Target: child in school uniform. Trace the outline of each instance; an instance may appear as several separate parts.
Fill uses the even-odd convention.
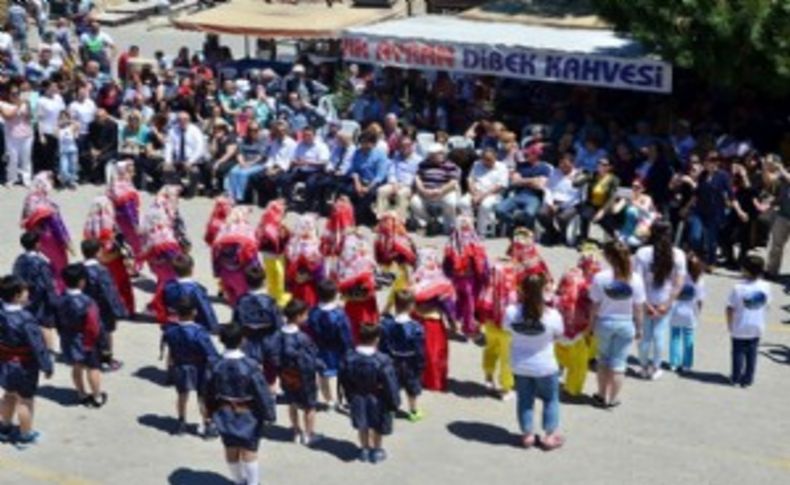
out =
[[[40,372],[48,379],[52,377],[53,363],[49,351],[45,345],[41,330],[34,316],[24,308],[27,303],[28,291],[24,282],[16,276],[6,276],[0,280],[0,297],[2,304],[0,311],[0,374],[3,378],[4,395],[0,405],[0,442],[13,441],[18,447],[23,448],[36,443],[40,436],[40,432],[33,430],[33,415],[34,399],[38,386]],[[12,424],[15,415],[18,421],[18,428]]]
[[[410,276],[416,264],[417,254],[416,245],[409,235],[403,222],[397,212],[389,211],[380,216],[376,231],[376,238],[374,244],[374,254],[380,269],[394,275],[390,291],[384,311],[389,313],[395,302],[395,295],[399,291],[408,289]]]
[[[101,387],[101,354],[102,328],[99,308],[95,301],[83,292],[89,278],[83,263],[69,264],[63,271],[63,278],[66,289],[65,293],[60,297],[56,306],[57,323],[60,339],[62,355],[66,363],[72,367],[72,378],[77,394],[78,402],[84,406],[100,408],[107,402],[108,397]],[[85,380],[86,375],[91,394],[86,393]]]
[[[422,377],[425,367],[425,333],[422,326],[412,318],[415,300],[412,292],[408,290],[399,290],[395,295],[395,315],[384,315],[381,321],[381,337],[379,345],[381,352],[389,356],[392,360],[396,372],[399,388],[406,392],[408,403],[408,419],[412,422],[419,422],[425,416],[416,403],[422,391]]]
[[[342,295],[345,302],[344,308],[351,325],[351,331],[354,342],[358,342],[359,330],[363,323],[377,324],[379,320],[378,307],[376,297],[376,283],[375,278],[376,264],[370,250],[369,243],[359,231],[351,231],[345,236],[343,244],[343,250],[340,257],[337,273],[338,289]]]
[[[744,280],[735,284],[727,300],[726,319],[732,342],[732,368],[731,383],[746,388],[753,384],[756,365],[759,342],[765,330],[765,313],[771,302],[770,288],[767,282],[762,279],[765,264],[761,256],[751,255],[746,258],[742,266]]]
[[[276,421],[275,401],[260,371],[258,363],[244,354],[240,349],[243,339],[243,331],[239,325],[232,324],[223,326],[220,333],[220,338],[225,348],[224,355],[208,368],[204,395],[206,408],[218,431],[224,447],[225,457],[234,483],[241,485],[260,485],[260,470],[258,462],[258,451],[264,423]]]
[[[174,317],[177,303],[184,297],[189,297],[193,299],[197,307],[196,323],[203,326],[212,334],[216,334],[219,329],[219,323],[205,287],[192,278],[194,270],[194,261],[191,256],[184,254],[175,257],[172,264],[177,278],[168,282],[164,287],[163,298],[170,320]]]
[[[333,392],[340,363],[347,352],[353,348],[350,322],[344,310],[338,303],[338,294],[337,285],[331,280],[327,279],[319,283],[318,290],[319,304],[310,310],[308,318],[308,328],[319,350],[319,357],[324,364],[319,380],[320,391],[328,408],[333,408],[337,405]]]
[[[348,400],[352,425],[358,432],[360,445],[360,461],[376,464],[386,460],[387,455],[382,446],[383,436],[391,434],[393,430],[393,414],[399,408],[400,400],[397,377],[392,361],[388,356],[376,349],[382,329],[377,325],[363,325],[360,331],[360,341],[355,350],[347,353],[341,365],[340,380]]]
[[[249,291],[239,298],[233,312],[232,321],[241,326],[244,334],[244,341],[241,348],[247,356],[259,363],[269,386],[273,386],[276,381],[277,375],[275,359],[277,336],[284,323],[281,312],[275,300],[267,292],[265,287],[266,281],[265,272],[259,267],[251,267],[246,270],[245,275]]]
[[[264,270],[266,275],[266,282],[269,295],[274,298],[280,308],[283,308],[290,298],[290,294],[287,293],[285,283],[285,252],[289,238],[289,232],[284,223],[285,209],[285,202],[281,199],[276,199],[267,205],[261,217],[256,233],[259,249],[262,253]]]
[[[285,306],[284,313],[286,323],[278,334],[276,363],[279,371],[280,386],[285,400],[289,406],[289,415],[294,441],[309,446],[321,439],[315,432],[315,422],[318,390],[316,385],[318,374],[322,371],[323,365],[319,358],[318,348],[310,337],[303,330],[307,321],[309,307],[302,300],[293,299]],[[299,411],[302,411],[304,427],[300,426]]]
[[[162,338],[169,351],[169,367],[177,394],[176,406],[178,417],[178,423],[173,433],[179,435],[187,432],[186,409],[190,392],[196,391],[197,397],[204,423],[203,432],[203,437],[207,439],[216,438],[218,434],[204,406],[203,395],[206,370],[219,356],[205,327],[196,324],[197,306],[193,298],[185,296],[176,303],[176,310],[177,322],[166,325]]]
[[[26,307],[27,311],[31,313],[41,327],[43,336],[47,347],[50,351],[54,350],[55,318],[55,305],[59,294],[56,289],[52,265],[40,249],[40,240],[37,232],[24,232],[20,238],[20,242],[24,252],[15,261],[13,267],[13,275],[21,279],[28,289],[28,297]]]
[[[109,272],[97,259],[100,252],[100,243],[94,239],[86,239],[81,244],[81,249],[84,259],[83,264],[86,270],[87,278],[85,289],[85,294],[92,298],[98,306],[100,318],[102,325],[104,342],[102,344],[102,362],[110,370],[118,370],[123,366],[121,362],[113,358],[113,335],[117,327],[117,321],[128,316],[127,310],[119,294],[116,286]]]
[[[315,215],[305,214],[300,216],[290,238],[286,250],[286,270],[285,277],[286,285],[293,298],[300,299],[310,307],[314,306],[318,303],[317,292],[317,285],[325,276],[325,268],[323,262],[323,256],[320,250],[320,242],[317,232]]]
[[[670,338],[669,355],[670,367],[680,373],[690,371],[694,363],[695,330],[698,324],[705,294],[704,277],[703,279],[704,265],[700,257],[693,253],[688,253],[686,259],[687,269],[683,285],[676,299],[671,311],[670,326]]]

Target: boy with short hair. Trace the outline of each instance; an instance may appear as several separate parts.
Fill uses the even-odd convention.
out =
[[[255,360],[263,369],[264,376],[269,385],[273,386],[276,380],[277,372],[274,362],[278,331],[283,327],[283,318],[275,300],[269,295],[265,286],[266,278],[264,271],[258,266],[248,268],[245,272],[245,279],[250,290],[239,298],[233,312],[232,321],[240,325],[245,337],[241,348],[247,356]]]
[[[212,342],[207,330],[194,322],[197,312],[196,305],[193,299],[189,297],[185,297],[178,301],[175,308],[177,313],[178,322],[165,327],[162,339],[169,350],[169,363],[177,393],[177,400],[176,405],[178,417],[178,424],[173,434],[180,435],[186,432],[188,427],[186,420],[186,409],[190,391],[196,391],[199,405],[204,422],[203,437],[207,439],[216,438],[218,434],[204,406],[203,397],[206,369],[219,355]]]
[[[293,299],[285,306],[284,315],[287,322],[278,334],[276,359],[283,396],[289,407],[289,416],[293,432],[293,441],[309,446],[320,440],[320,436],[314,433],[317,402],[317,389],[316,382],[318,373],[322,371],[323,365],[318,356],[318,349],[314,342],[303,330],[307,320],[308,308],[306,303],[298,299]],[[300,427],[299,410],[303,411],[304,430]]]
[[[310,331],[319,350],[319,357],[324,364],[324,368],[319,378],[320,390],[328,408],[336,407],[336,402],[333,395],[333,389],[338,372],[340,363],[347,352],[353,348],[350,323],[345,311],[339,304],[337,300],[338,292],[337,285],[330,279],[319,282],[317,290],[320,304],[309,311],[308,324]]]
[[[222,358],[210,365],[206,376],[205,397],[206,407],[217,427],[225,449],[225,455],[234,483],[241,485],[260,485],[260,473],[257,453],[264,423],[276,421],[275,401],[260,371],[258,363],[245,355],[240,349],[243,339],[243,330],[238,324],[223,325],[219,336],[225,348]],[[237,423],[251,424],[242,426]]]
[[[216,334],[219,329],[219,323],[205,287],[193,279],[194,261],[192,257],[186,254],[180,254],[173,259],[173,267],[178,279],[167,282],[164,287],[163,296],[164,302],[168,312],[168,318],[173,319],[176,315],[175,307],[180,300],[185,297],[191,297],[196,304],[197,312],[195,322],[203,326],[212,334]]]
[[[0,297],[2,301],[2,310],[0,310],[0,373],[4,378],[5,393],[0,406],[0,442],[15,441],[18,448],[23,448],[35,443],[41,434],[33,429],[33,416],[34,398],[38,387],[39,373],[43,372],[47,379],[51,378],[53,371],[52,359],[43,339],[42,332],[34,316],[23,308],[28,298],[28,291],[24,282],[16,276],[5,276],[0,281]],[[19,422],[18,429],[12,425],[15,414]]]
[[[727,322],[732,341],[732,368],[731,381],[733,385],[740,385],[743,389],[751,386],[754,379],[759,342],[764,332],[765,326],[765,313],[770,303],[770,288],[767,282],[762,279],[765,264],[763,258],[752,254],[746,258],[742,266],[744,281],[735,284],[728,298],[726,313]]]
[[[87,239],[81,242],[81,249],[84,259],[84,264],[87,274],[87,279],[85,289],[85,294],[91,297],[98,304],[100,319],[102,324],[104,340],[102,347],[102,363],[109,370],[115,371],[121,369],[122,363],[113,358],[113,335],[117,327],[117,320],[128,317],[126,308],[121,298],[116,285],[109,272],[97,259],[101,248],[99,241],[92,239]]]
[[[424,416],[417,406],[417,400],[422,391],[422,375],[425,368],[425,334],[422,326],[411,317],[414,307],[415,301],[413,293],[408,290],[400,290],[395,293],[395,315],[385,315],[381,322],[382,329],[381,333],[380,350],[391,358],[397,375],[399,389],[405,390],[409,407],[408,418],[412,423],[421,420]]]
[[[76,390],[79,404],[100,409],[106,402],[108,397],[101,389],[101,357],[100,346],[102,330],[98,305],[83,292],[88,278],[86,269],[82,263],[69,264],[63,271],[63,279],[66,289],[65,293],[60,297],[56,306],[57,326],[60,336],[62,354],[66,363],[72,366],[72,379]],[[86,373],[91,394],[86,393],[85,379]]]
[[[358,430],[361,451],[359,460],[376,464],[388,458],[382,446],[383,435],[391,434],[393,425],[393,413],[398,409],[400,402],[397,376],[391,359],[376,349],[382,329],[377,325],[365,324],[360,327],[359,344],[354,351],[348,353],[341,364],[340,381],[348,400],[351,418],[353,427]]]
[[[40,251],[40,236],[35,232],[24,232],[20,238],[20,243],[25,252],[16,258],[13,268],[13,275],[21,279],[28,289],[28,296],[27,309],[37,320],[42,329],[43,337],[47,347],[50,351],[54,350],[55,305],[58,298],[52,264]]]

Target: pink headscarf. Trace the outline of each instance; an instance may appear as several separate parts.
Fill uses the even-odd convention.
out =
[[[250,224],[249,219],[251,212],[249,208],[238,206],[232,209],[224,224],[217,235],[212,247],[215,258],[223,247],[238,246],[238,260],[242,265],[246,265],[257,257],[258,247],[255,232],[255,228]]]
[[[292,232],[286,248],[286,258],[291,262],[295,262],[302,259],[309,264],[319,264],[322,260],[322,255],[320,249],[320,240],[318,234],[316,216],[309,214],[304,214],[299,217]]]
[[[437,248],[431,246],[422,248],[418,252],[418,257],[417,268],[412,275],[411,279],[416,302],[421,303],[428,302],[434,300],[454,300],[456,296],[454,286],[444,273]]]
[[[93,200],[83,231],[83,239],[94,239],[100,242],[103,246],[114,242],[116,224],[115,223],[115,210],[112,201],[106,196],[98,196]]]
[[[375,292],[375,275],[376,263],[369,243],[359,231],[348,231],[344,238],[344,242],[339,261],[337,278],[339,291],[345,293],[355,288],[363,288],[370,293]]]
[[[114,172],[107,189],[107,195],[113,202],[116,206],[120,206],[132,202],[139,208],[140,202],[139,193],[132,183],[132,176],[133,162],[126,160],[117,163]]]
[[[52,215],[58,211],[57,205],[50,197],[53,189],[51,172],[45,171],[38,174],[32,179],[30,187],[24,201],[20,224],[25,230],[30,230],[41,220]]]

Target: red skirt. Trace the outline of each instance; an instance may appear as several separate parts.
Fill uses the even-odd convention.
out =
[[[312,281],[309,281],[304,283],[297,283],[293,282],[289,283],[288,288],[289,292],[292,294],[292,298],[296,298],[305,302],[311,308],[318,304],[318,300],[316,284]]]
[[[369,298],[364,300],[348,300],[345,304],[345,311],[350,321],[353,341],[356,345],[359,340],[359,334],[361,325],[365,323],[378,325],[379,321],[379,316],[376,298]]]
[[[117,257],[104,263],[114,282],[130,317],[135,315],[135,303],[132,285],[123,257]]]
[[[248,285],[245,277],[244,270],[234,269],[220,268],[218,272],[218,276],[222,284],[223,295],[231,307],[235,307],[237,300],[248,291]]]
[[[154,312],[156,319],[160,324],[164,324],[168,322],[168,312],[164,300],[164,288],[167,282],[178,277],[170,264],[161,262],[149,262],[150,269],[157,278],[156,287],[156,291],[153,299],[148,307]]]
[[[418,318],[424,327],[425,337],[425,342],[426,366],[423,375],[423,386],[426,390],[441,391],[447,391],[449,365],[448,367],[449,353],[448,337],[445,326],[441,319],[433,318]]]
[[[44,230],[39,233],[40,237],[40,245],[41,251],[51,263],[54,278],[55,288],[58,294],[65,292],[65,285],[62,278],[62,270],[69,264],[69,260],[67,248],[55,235],[51,230]]]

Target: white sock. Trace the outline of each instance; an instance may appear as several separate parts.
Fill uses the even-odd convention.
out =
[[[228,465],[232,479],[237,484],[241,484],[245,482],[244,473],[243,463],[239,461],[240,462],[228,462]]]
[[[257,461],[245,462],[241,462],[239,463],[244,470],[246,477],[246,485],[260,485],[260,474],[259,465]]]

